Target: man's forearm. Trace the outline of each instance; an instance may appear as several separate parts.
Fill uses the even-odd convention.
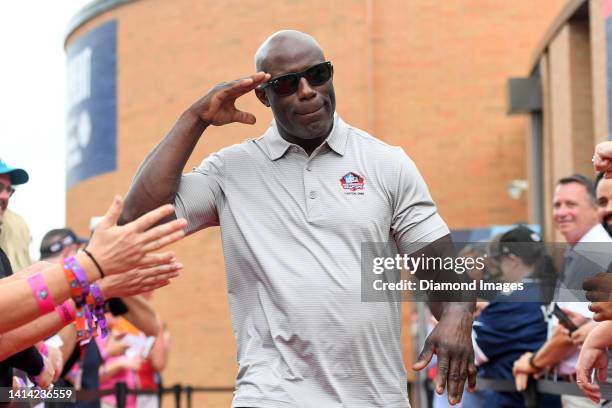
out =
[[[0,338],[0,360],[3,360],[39,342],[52,335],[64,327],[65,323],[61,319],[57,313],[49,313],[34,320],[20,327],[5,333]]]
[[[147,156],[137,171],[125,199],[124,210],[121,219],[122,224],[132,221],[141,215],[164,204],[173,203],[179,184],[182,172],[201,135],[207,126],[195,112],[192,107],[181,115],[169,133]]]
[[[564,360],[573,354],[577,349],[576,347],[568,336],[561,334],[555,334],[535,353],[532,361],[535,366],[541,368],[552,366]]]
[[[612,346],[612,321],[605,321],[598,324],[591,332],[587,337],[584,344],[594,348],[603,348],[607,347]]]
[[[156,336],[162,329],[159,318],[150,303],[141,296],[137,296],[122,298],[129,311],[123,316],[131,323],[148,336]]]
[[[462,313],[467,312],[471,314],[474,312],[476,298],[475,294],[469,291],[440,290],[428,292],[428,304],[431,311],[435,318],[439,320],[443,315],[451,313]],[[432,258],[437,259],[441,259],[456,258],[456,253],[455,248],[450,235],[446,235],[428,245],[410,256],[416,258],[422,257],[426,259]],[[457,283],[468,282],[465,274],[456,272],[452,269],[440,268],[442,269],[422,267],[416,272],[416,276],[420,279],[431,280],[438,283]]]
[[[444,316],[455,318],[459,318],[460,315],[466,316],[466,320],[473,322],[473,316],[475,309],[475,302],[467,301],[465,302],[429,302],[428,305],[432,314],[438,321]]]
[[[75,325],[69,324],[60,330],[58,333],[62,341],[62,344],[60,348],[63,356],[63,360],[64,364],[66,364],[73,352],[77,344],[77,334]]]

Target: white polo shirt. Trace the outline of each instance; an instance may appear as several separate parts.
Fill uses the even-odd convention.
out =
[[[390,146],[345,123],[336,114],[332,131],[326,141],[309,156],[299,146],[290,144],[280,136],[274,123],[262,137],[229,147],[211,155],[190,173],[183,176],[175,202],[177,216],[188,219],[188,233],[220,224],[227,275],[231,316],[238,349],[238,372],[233,407],[300,407],[333,408],[409,407],[400,341],[401,305],[396,303],[361,301],[360,243],[395,240],[400,250],[410,253],[450,232],[438,214],[425,183],[414,164],[401,148]]]

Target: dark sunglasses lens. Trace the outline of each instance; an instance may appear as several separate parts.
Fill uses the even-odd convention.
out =
[[[273,84],[274,89],[277,94],[282,95],[288,95],[293,93],[297,90],[298,80],[297,75],[287,75],[276,79]]]
[[[325,83],[330,79],[331,75],[331,67],[326,63],[320,64],[316,66],[312,67],[305,72],[305,76],[308,81],[311,85],[316,86],[321,85]]]

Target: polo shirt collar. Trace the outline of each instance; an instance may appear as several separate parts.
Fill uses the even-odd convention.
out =
[[[336,112],[334,115],[334,124],[331,132],[326,141],[330,148],[340,155],[343,156],[345,153],[348,136],[349,128],[347,124],[341,119]]]
[[[263,136],[263,140],[267,148],[268,157],[273,161],[281,158],[292,144],[282,138],[278,131],[276,122],[273,118],[271,125]],[[347,124],[341,119],[337,113],[334,113],[334,122],[332,130],[325,142],[333,150],[340,155],[344,155],[346,148],[349,128]]]

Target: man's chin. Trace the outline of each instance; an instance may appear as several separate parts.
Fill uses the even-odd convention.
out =
[[[311,139],[315,139],[328,136],[331,131],[333,127],[333,119],[329,121],[326,117],[319,120],[315,120],[304,125],[306,132],[305,138]]]
[[[572,226],[567,224],[562,224],[557,226],[560,233],[565,234],[566,234],[572,231]]]

